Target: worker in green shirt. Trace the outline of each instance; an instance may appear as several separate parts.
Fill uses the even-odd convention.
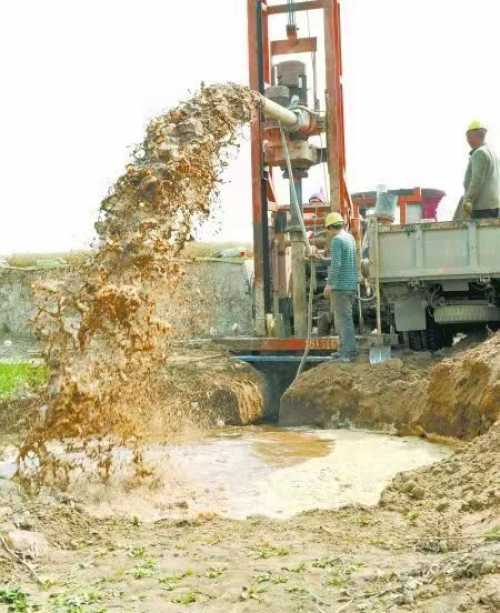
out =
[[[462,204],[463,212],[465,217],[474,219],[489,218],[498,218],[500,214],[500,170],[498,158],[485,141],[487,129],[480,121],[474,121],[469,125],[466,135],[467,141],[471,148],[468,165],[464,181],[465,192]]]
[[[333,304],[333,310],[335,327],[340,339],[340,349],[332,358],[332,360],[342,362],[351,362],[356,356],[358,351],[353,318],[353,305],[357,294],[358,278],[356,243],[352,235],[344,229],[344,220],[340,214],[334,212],[326,216],[325,225],[331,244],[330,250],[331,256],[331,262],[328,274],[328,280],[324,291],[326,297],[331,297]]]

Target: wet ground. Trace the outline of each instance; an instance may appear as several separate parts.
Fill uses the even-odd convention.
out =
[[[0,585],[40,611],[76,611],[100,612],[113,610],[145,613],[155,610],[176,613],[188,609],[194,613],[216,613],[226,610],[238,613],[386,612],[415,611],[426,613],[495,611],[499,601],[500,543],[483,537],[497,525],[489,514],[450,516],[434,511],[434,503],[418,505],[414,499],[397,511],[390,506],[364,506],[378,500],[380,491],[396,472],[435,462],[451,453],[449,449],[418,439],[344,430],[279,429],[271,427],[222,428],[203,436],[193,431],[174,443],[148,449],[148,462],[159,467],[158,479],[135,489],[126,480],[127,452],[120,450],[114,483],[103,487],[91,482],[92,471],[75,482],[69,492],[28,497],[8,477],[9,462],[4,454],[0,482],[0,534],[8,536],[16,528],[26,540],[43,539],[49,552],[28,557],[29,567],[7,549],[0,548]],[[364,503],[336,510],[351,501]],[[453,457],[438,465],[446,469]]]
[[[89,463],[83,475],[76,470],[70,492],[80,498],[87,512],[100,517],[119,516],[151,521],[168,518],[192,518],[204,513],[212,513],[232,519],[242,519],[256,515],[272,518],[287,518],[312,509],[337,509],[350,504],[376,505],[383,489],[397,473],[429,465],[446,457],[452,452],[449,448],[433,444],[421,439],[347,430],[285,429],[266,426],[253,426],[245,428],[223,428],[195,441],[183,441],[167,445],[149,446],[144,453],[145,464],[153,469],[155,478],[138,487],[130,488],[131,452],[121,449],[115,455],[116,468],[111,482],[105,485],[92,482],[93,469]],[[81,454],[73,454],[70,459],[75,465],[83,460]],[[6,463],[0,469],[5,475],[13,464]],[[60,449],[54,452],[61,458]]]
[[[386,435],[344,430],[290,430],[254,427],[246,430],[236,429],[216,435],[203,442],[190,445],[181,445],[170,450],[170,461],[175,465],[176,473],[183,476],[192,489],[187,501],[190,508],[198,512],[215,512],[223,516],[240,519],[253,515],[287,518],[309,509],[332,509],[353,503],[376,504],[383,489],[396,473],[430,464],[447,456],[450,450],[415,438],[397,438]]]

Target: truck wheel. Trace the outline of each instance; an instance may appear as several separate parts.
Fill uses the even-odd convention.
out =
[[[416,351],[423,351],[423,342],[422,335],[420,331],[409,331],[408,336],[409,346],[411,350]]]
[[[429,351],[434,352],[440,350],[444,345],[444,336],[441,327],[434,325],[427,328],[426,332],[427,347]]]

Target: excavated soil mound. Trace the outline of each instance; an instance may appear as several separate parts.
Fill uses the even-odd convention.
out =
[[[468,440],[487,431],[500,415],[500,333],[474,348],[458,354],[452,359],[443,360],[432,369],[426,392],[418,404],[417,422],[427,432],[434,432]]]
[[[425,379],[428,375],[432,363],[426,360],[409,360],[393,359],[384,363],[372,366],[366,362],[350,364],[323,364],[305,373],[289,388],[282,398],[280,408],[280,423],[284,425],[313,425],[326,428],[347,425],[374,428],[394,427],[398,430],[404,430],[410,421],[412,410],[418,398],[424,393]]]
[[[449,512],[478,512],[489,511],[491,516],[500,518],[500,422],[497,422],[487,433],[479,437],[449,458],[433,466],[406,473],[401,473],[385,491],[382,497],[382,505],[400,510],[417,512],[421,509],[426,511]]]
[[[469,440],[487,431],[500,415],[500,334],[473,348],[463,351],[441,360],[408,356],[373,366],[367,363],[343,364],[324,364],[305,373],[283,396],[280,409],[280,422],[285,425],[310,424],[325,427],[351,424],[360,427],[395,429],[398,433],[407,434],[429,433]]]
[[[230,425],[249,425],[263,420],[267,396],[265,378],[248,364],[234,361],[224,354],[213,352],[191,352],[179,353],[171,356],[165,366],[158,371],[154,387],[158,397],[158,410],[151,415],[146,426],[150,431],[149,440],[159,436],[163,440],[182,431],[195,429],[204,430],[215,426]]]

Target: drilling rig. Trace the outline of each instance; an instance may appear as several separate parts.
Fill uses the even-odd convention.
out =
[[[351,202],[345,181],[345,158],[340,16],[339,0],[313,0],[276,4],[266,0],[248,0],[249,87],[262,95],[262,113],[251,122],[251,159],[254,242],[254,295],[255,337],[248,348],[254,352],[285,354],[304,351],[308,329],[308,316],[314,317],[317,325],[319,317],[317,310],[312,314],[308,305],[308,284],[314,284],[320,296],[321,286],[307,261],[310,240],[314,240],[323,231],[323,219],[331,210],[340,212],[354,235],[359,235],[359,216]],[[303,186],[312,168],[321,165],[323,169],[325,198],[305,202]],[[337,337],[326,335],[308,339],[314,351],[331,351],[337,348]],[[289,203],[280,202],[276,188],[277,181],[288,181]],[[318,74],[318,55],[322,58],[323,71]],[[276,37],[275,21],[281,26]],[[297,25],[300,17],[307,27]]]
[[[391,190],[384,194],[397,203],[397,216],[388,221],[376,211],[373,217],[367,213],[379,200],[375,191],[350,195],[346,186],[340,0],[247,0],[249,69],[250,87],[262,96],[261,110],[251,121],[251,162],[254,245],[254,336],[219,339],[234,354],[246,361],[258,364],[305,362],[319,362],[338,347],[338,337],[332,333],[329,305],[321,300],[327,267],[315,266],[309,256],[312,243],[320,242],[326,214],[337,210],[359,244],[360,268],[367,295],[359,295],[357,314],[361,334],[365,316],[373,333],[362,335],[362,340],[379,361],[390,355],[390,345],[435,350],[451,342],[455,332],[485,324],[500,327],[500,253],[497,248],[500,225],[499,220],[437,222],[436,209],[445,192],[422,188]],[[324,198],[305,198],[304,188],[316,168],[323,168]],[[287,186],[285,198],[276,188]]]

